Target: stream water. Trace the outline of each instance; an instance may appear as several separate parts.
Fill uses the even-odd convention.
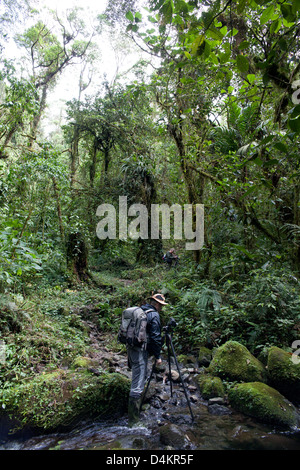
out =
[[[208,406],[206,402],[191,403],[194,421],[192,421],[190,412],[180,390],[175,392],[174,396],[159,407],[153,405],[141,413],[141,426],[132,428],[128,427],[127,415],[113,420],[95,420],[91,422],[83,422],[75,428],[65,433],[57,433],[23,437],[18,439],[10,438],[0,443],[0,450],[116,450],[120,449],[143,450],[151,451],[156,450],[176,449],[193,451],[200,450],[300,450],[300,429],[290,430],[284,430],[258,423],[251,419],[224,407],[219,408]]]

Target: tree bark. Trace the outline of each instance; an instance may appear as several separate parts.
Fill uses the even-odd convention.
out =
[[[40,102],[39,111],[37,115],[34,118],[31,124],[31,136],[29,142],[29,148],[32,148],[32,146],[37,135],[37,131],[44,109],[45,111],[47,95],[48,88],[48,84],[45,84],[42,89],[42,94]]]
[[[62,241],[64,241],[64,229],[62,219],[62,214],[60,200],[58,187],[57,182],[54,176],[52,178],[53,183],[54,193],[56,201],[57,207],[57,212],[59,224],[59,227]]]
[[[88,267],[88,251],[86,243],[83,236],[80,232],[73,232],[68,235],[66,244],[67,260],[67,265],[68,269],[71,273],[72,281],[79,282],[85,282],[91,279],[90,278]]]

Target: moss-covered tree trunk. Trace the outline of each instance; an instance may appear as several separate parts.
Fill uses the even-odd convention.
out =
[[[71,276],[72,281],[76,282],[87,281],[90,279],[90,275],[88,267],[88,250],[86,242],[83,236],[80,232],[72,232],[68,234],[66,242],[67,266]]]

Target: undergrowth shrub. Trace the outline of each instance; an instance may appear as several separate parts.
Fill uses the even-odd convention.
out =
[[[189,350],[197,348],[201,343],[211,347],[218,346],[229,340],[240,341],[252,351],[258,353],[268,345],[274,345],[290,347],[293,341],[299,336],[300,326],[300,284],[297,278],[282,270],[270,269],[253,270],[244,281],[227,281],[222,285],[217,285],[210,281],[199,280],[192,288],[185,288],[177,289],[177,301],[173,304],[172,313],[178,324],[176,331],[176,341],[179,348]],[[175,280],[171,285],[170,291],[174,290]]]

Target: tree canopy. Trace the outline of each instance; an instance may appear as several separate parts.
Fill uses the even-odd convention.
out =
[[[142,6],[137,2],[112,2],[111,8],[89,23],[78,8],[66,11],[65,15],[49,12],[48,21],[36,11],[31,13],[29,26],[15,34],[15,42],[22,52],[21,66],[13,62],[3,48],[1,55],[0,122],[0,290],[23,289],[28,283],[61,282],[92,282],[91,271],[105,265],[137,264],[160,267],[162,253],[175,244],[181,254],[183,279],[191,279],[202,289],[204,281],[209,283],[200,301],[194,291],[189,291],[196,304],[223,311],[232,332],[240,321],[237,307],[234,316],[231,310],[241,302],[249,312],[248,327],[253,334],[258,332],[254,301],[263,306],[265,317],[272,308],[295,327],[299,319],[287,306],[289,292],[292,297],[299,289],[300,247],[299,168],[300,94],[299,40],[300,24],[300,0],[295,0],[149,0]],[[173,237],[169,240],[99,240],[96,235],[97,207],[105,203],[117,206],[120,196],[127,196],[129,203],[144,204],[149,210],[153,204],[204,204],[205,218],[204,244],[201,250],[186,251],[182,242]],[[137,63],[108,82],[101,60],[101,42],[107,29],[121,35],[120,55],[130,47],[137,52]],[[51,105],[51,93],[58,88],[66,70],[74,70],[80,65],[80,77],[74,85],[74,99],[63,104],[60,122],[52,122],[53,132],[44,133],[50,118],[45,114]],[[6,2],[3,6],[10,15],[0,17],[2,28],[1,45],[5,44],[8,24],[29,13],[27,2]],[[258,287],[260,282],[279,286],[264,297]],[[182,279],[184,295],[188,296],[188,285]],[[220,308],[218,295],[224,296],[224,305]]]

